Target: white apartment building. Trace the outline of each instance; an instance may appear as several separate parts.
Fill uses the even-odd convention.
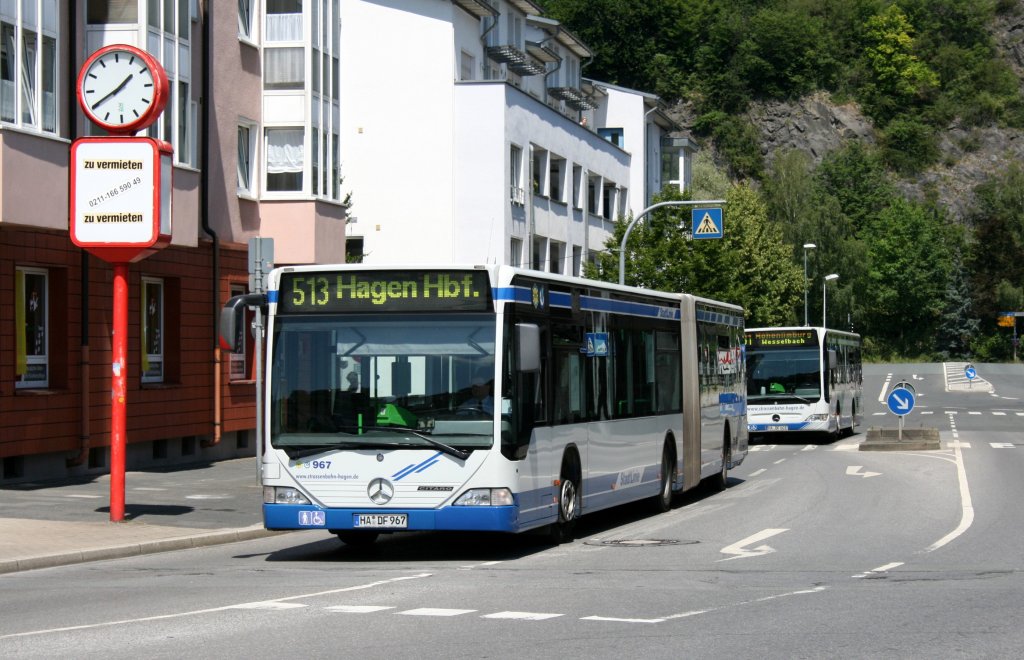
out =
[[[540,16],[541,8],[529,0],[350,0],[339,6],[340,154],[343,193],[352,193],[347,239],[361,241],[365,263],[485,262],[519,265],[576,276],[593,253],[603,250],[617,218],[643,210],[664,182],[684,183],[693,144],[672,142],[667,135],[678,128],[666,117],[656,96],[581,78],[581,72],[593,53],[557,21]]]

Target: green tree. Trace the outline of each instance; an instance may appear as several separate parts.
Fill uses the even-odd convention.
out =
[[[868,249],[870,304],[866,310],[867,330],[885,355],[918,357],[930,354],[941,317],[950,268],[952,243],[949,230],[926,206],[898,198],[877,217],[872,227]]]
[[[888,118],[901,111],[907,106],[924,101],[939,85],[938,77],[915,53],[915,44],[912,36],[913,27],[898,5],[892,4],[868,20],[865,29],[865,45],[863,59],[872,81],[861,90],[866,104],[876,118]]]
[[[999,298],[1000,283],[1005,281],[1011,286],[1020,286],[1024,281],[1024,168],[1015,163],[1006,172],[975,187],[975,207],[969,219],[974,229],[971,254],[968,260],[974,299],[974,309],[983,322],[983,332],[995,332],[995,315],[1005,309]]]
[[[970,357],[971,343],[979,335],[980,321],[972,315],[970,289],[962,256],[960,250],[955,250],[950,266],[950,275],[946,288],[935,348],[937,357],[944,360],[953,359],[962,359]]]
[[[804,291],[802,265],[798,266],[792,259],[792,246],[784,241],[779,225],[768,220],[767,206],[759,193],[748,183],[734,187],[727,198],[726,213],[728,220],[728,229],[724,240],[726,249],[734,252],[737,258],[734,286],[730,287],[733,297],[730,301],[739,303],[745,308],[746,324],[752,327],[786,325],[797,323],[796,307],[801,304]]]

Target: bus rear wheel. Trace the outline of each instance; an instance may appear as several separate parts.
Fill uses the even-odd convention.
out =
[[[663,450],[660,472],[660,488],[659,493],[650,500],[653,510],[657,513],[663,513],[671,510],[672,498],[672,473],[674,469],[674,454],[667,441]]]

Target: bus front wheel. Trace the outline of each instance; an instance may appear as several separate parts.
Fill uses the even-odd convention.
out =
[[[557,505],[558,509],[558,522],[550,524],[548,536],[552,543],[556,545],[572,541],[575,525],[579,515],[579,502],[580,498],[579,485],[581,477],[578,459],[573,453],[568,453],[563,460],[558,487]]]

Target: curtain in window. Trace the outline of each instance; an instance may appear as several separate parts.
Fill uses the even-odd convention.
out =
[[[274,14],[268,13],[266,17],[266,31],[265,40],[269,42],[282,41],[303,41],[302,13],[282,14]]]
[[[266,48],[265,52],[265,85],[267,89],[302,88],[304,79],[304,48]]]
[[[138,19],[138,0],[89,0],[87,8],[87,23],[92,24],[121,23],[135,23]]]
[[[303,151],[304,129],[267,129],[267,173],[299,172],[303,171],[304,157]]]

